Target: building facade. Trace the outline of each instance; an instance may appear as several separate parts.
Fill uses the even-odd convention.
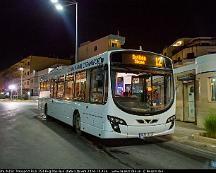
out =
[[[188,59],[193,59],[196,57],[208,54],[216,53],[216,37],[198,37],[194,38],[181,38],[177,40],[171,45],[168,47],[164,48],[162,54],[171,58],[174,62],[175,63],[181,63],[183,60]]]
[[[162,54],[169,57],[173,60],[174,64],[174,68],[176,87],[176,116],[177,120],[195,123],[200,127],[204,127],[204,120],[212,106],[212,105],[216,106],[214,99],[215,90],[210,87],[215,86],[214,82],[214,78],[216,69],[216,55],[216,37],[197,37],[195,38],[181,38],[177,40],[171,45],[163,50]],[[213,63],[210,66],[209,63]]]
[[[22,81],[22,88],[23,94],[25,94],[29,91],[32,96],[37,96],[38,94],[38,87],[39,85],[37,77],[38,71],[54,66],[68,65],[71,64],[71,60],[67,60],[54,58],[43,57],[37,56],[30,56],[26,58],[25,58],[13,65],[7,69],[1,72],[1,85],[2,89],[7,89],[10,84],[15,84],[17,88],[17,92],[19,96],[21,93],[21,79]],[[22,70],[19,69],[22,67]]]
[[[210,54],[208,55],[200,56],[190,61],[186,60],[182,61],[182,65],[180,65],[174,69],[174,73],[176,84],[176,95],[177,99],[176,104],[176,116],[177,120],[188,122],[192,122],[196,124],[203,129],[205,119],[211,110],[216,111],[216,54]]]
[[[117,35],[111,35],[113,34],[106,36],[97,40],[91,42],[89,41],[82,43],[79,48],[79,54],[78,61],[82,61],[83,60],[99,54],[109,50],[120,49],[121,49],[121,46],[124,45],[125,41],[125,37],[124,37]]]
[[[38,96],[39,92],[39,78],[43,75],[47,75],[52,67],[70,65],[72,60],[68,60],[52,58],[36,56],[30,56],[28,57],[23,59],[2,72],[0,72],[0,79],[1,77],[0,84],[1,90],[6,89],[7,89],[10,84],[15,84],[17,87],[17,91],[18,95],[21,94],[21,80],[22,82],[22,90],[24,94],[28,92],[33,96]],[[117,49],[121,49],[121,47],[125,42],[125,38],[121,36],[117,35],[109,35],[107,36],[99,39],[92,42],[89,41],[84,43],[80,45],[79,50],[78,62],[88,58],[99,54],[109,50]],[[21,68],[22,66],[22,70],[18,70]]]
[[[31,84],[31,90],[33,94],[31,95],[34,96],[39,96],[40,86],[39,88],[41,76],[42,77],[46,75],[52,71],[55,67],[54,65],[53,68],[48,68],[38,71],[36,71],[30,75],[32,76],[30,77],[32,81]]]

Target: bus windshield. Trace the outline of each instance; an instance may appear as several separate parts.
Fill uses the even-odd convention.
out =
[[[127,64],[126,66],[121,65],[115,66],[114,64],[111,68],[111,75],[112,93],[113,99],[116,105],[121,109],[126,112],[138,115],[150,115],[163,112],[170,107],[173,101],[174,97],[174,88],[172,70],[170,69],[148,68],[146,69],[140,66],[131,65]]]

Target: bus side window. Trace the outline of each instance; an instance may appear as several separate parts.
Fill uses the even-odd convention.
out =
[[[41,81],[40,84],[40,91],[48,91],[49,89],[49,81]]]
[[[58,87],[57,89],[58,85],[57,80],[54,80],[53,87],[53,98],[57,98],[57,93]]]
[[[95,103],[103,103],[104,93],[104,70],[101,68],[96,68],[92,70],[91,69],[90,91],[90,102]]]
[[[40,91],[43,91],[43,86],[44,82],[42,80],[40,83]]]
[[[51,80],[47,81],[47,91],[50,91],[50,81]]]
[[[64,99],[71,100],[73,99],[74,91],[73,93],[74,89],[74,75],[73,74],[69,74],[66,76],[65,83],[65,92]]]
[[[75,84],[75,94],[74,99],[82,101],[85,101],[86,84],[86,71],[84,71],[76,73]]]
[[[64,79],[65,81],[64,76],[60,76],[58,79],[57,84],[57,98],[63,99],[62,98],[64,97]]]
[[[50,80],[50,97],[53,98],[54,98],[54,80]]]
[[[103,102],[106,103],[107,102],[108,94],[108,68],[107,63],[104,67],[104,98]]]

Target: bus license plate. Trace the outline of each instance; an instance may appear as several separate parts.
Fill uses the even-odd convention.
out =
[[[153,132],[148,132],[150,133],[139,133],[139,138],[144,139],[144,138],[153,136]]]

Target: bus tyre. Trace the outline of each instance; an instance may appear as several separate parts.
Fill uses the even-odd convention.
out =
[[[73,123],[75,132],[80,135],[81,135],[80,124],[80,115],[78,112],[74,114],[74,122]]]

